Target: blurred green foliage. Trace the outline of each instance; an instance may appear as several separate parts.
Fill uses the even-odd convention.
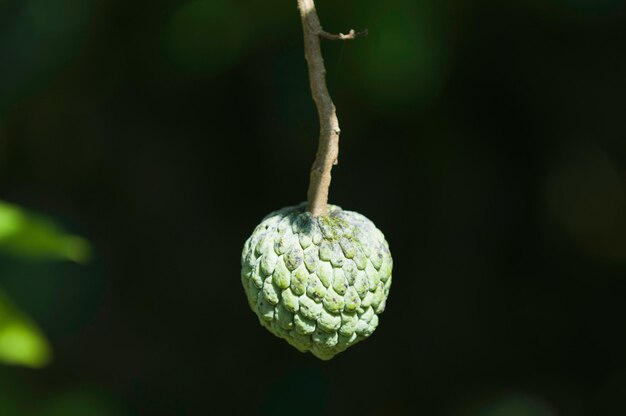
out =
[[[90,256],[90,247],[88,242],[83,238],[66,233],[61,227],[51,220],[43,216],[28,212],[15,205],[0,201],[0,250],[4,252],[30,260],[68,260],[76,262],[86,262]],[[13,304],[0,289],[0,361],[7,364],[22,365],[32,367],[40,367],[46,365],[51,359],[51,350],[41,330]]]
[[[32,367],[40,367],[46,365],[49,361],[51,357],[51,353],[50,348],[41,330],[28,318],[17,309],[4,294],[1,290],[0,293],[0,362],[7,364],[22,365]]]
[[[0,201],[0,250],[35,260],[69,260],[80,263],[87,261],[91,255],[89,243],[83,238],[68,234],[59,226],[48,218],[27,212],[15,205]]]

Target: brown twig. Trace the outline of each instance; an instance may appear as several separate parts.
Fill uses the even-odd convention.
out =
[[[342,34],[334,35],[324,31],[321,26],[315,7],[314,0],[298,0],[298,6],[301,16],[304,38],[305,57],[308,65],[311,93],[317,108],[320,126],[319,144],[315,160],[311,169],[309,186],[307,196],[308,205],[307,210],[315,217],[326,215],[328,211],[328,195],[331,179],[331,170],[333,165],[337,163],[338,158],[340,130],[335,107],[328,91],[325,78],[326,72],[320,46],[320,38],[335,40],[349,40],[367,34],[367,31],[356,33],[353,29],[346,35]]]

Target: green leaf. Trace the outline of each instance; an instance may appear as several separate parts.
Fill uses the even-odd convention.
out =
[[[43,216],[28,212],[15,205],[0,201],[0,250],[32,259],[43,260],[69,260],[79,263],[85,262],[90,259],[91,251],[89,243],[84,238],[66,233],[62,228],[51,220]]]
[[[44,366],[51,360],[51,351],[47,341],[39,328],[27,317],[17,309],[0,290],[0,361],[6,364],[19,365],[37,368]]]

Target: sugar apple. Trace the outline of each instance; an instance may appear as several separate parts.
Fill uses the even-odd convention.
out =
[[[241,279],[250,306],[264,327],[302,352],[309,352],[323,360],[328,360],[340,352],[371,335],[378,325],[379,315],[384,310],[391,283],[392,261],[388,245],[383,235],[370,220],[358,213],[344,210],[337,206],[330,205],[326,216],[314,217],[306,210],[306,203],[273,212],[263,219],[246,242],[243,249]]]

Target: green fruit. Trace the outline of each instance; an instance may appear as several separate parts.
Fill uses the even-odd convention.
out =
[[[382,233],[363,215],[330,205],[328,215],[312,218],[305,203],[276,211],[264,218],[243,246],[241,280],[250,306],[264,327],[302,352],[308,352],[325,361],[371,335],[378,325],[379,316],[384,310],[391,283],[392,261],[388,245]]]

